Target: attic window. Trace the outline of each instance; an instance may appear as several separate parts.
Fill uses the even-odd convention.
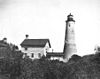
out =
[[[24,49],[27,50],[27,48]]]

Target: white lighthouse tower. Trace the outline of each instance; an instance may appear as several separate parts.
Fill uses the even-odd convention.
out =
[[[74,28],[75,20],[73,19],[73,15],[71,13],[67,16],[66,25],[65,36],[64,49],[63,51],[64,55],[64,59],[67,61],[75,52],[76,54],[77,49],[76,51],[75,37],[75,32]]]

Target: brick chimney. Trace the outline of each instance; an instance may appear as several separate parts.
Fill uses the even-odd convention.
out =
[[[27,34],[25,36],[27,40],[29,37],[29,35]]]

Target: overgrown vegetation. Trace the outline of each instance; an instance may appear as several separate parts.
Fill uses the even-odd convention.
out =
[[[10,57],[5,57],[0,59],[0,78],[3,79],[100,79],[100,54],[98,53],[99,54],[94,54],[81,57],[77,55],[73,55],[71,59],[66,63],[56,60],[52,60],[52,61],[47,59],[43,57],[43,58],[32,61],[32,60],[28,58],[24,58],[23,60],[21,52],[9,51],[9,53],[7,48],[7,50],[8,56],[12,56],[12,58]],[[0,52],[1,54],[1,50]],[[10,54],[12,55],[9,55]]]

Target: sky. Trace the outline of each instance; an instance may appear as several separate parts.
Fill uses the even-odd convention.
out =
[[[0,0],[0,40],[1,40],[5,37],[7,38],[8,42],[10,42],[20,46],[20,43],[25,39],[25,35],[28,34],[30,39],[47,38],[51,39],[50,40],[51,45],[55,52],[62,52],[64,47],[65,29],[66,25],[65,21],[67,20],[67,15],[70,13],[72,13],[76,22],[75,23],[75,37],[77,49],[77,54],[80,55],[84,55],[94,53],[94,49],[96,45],[100,45],[100,14],[100,0]]]

